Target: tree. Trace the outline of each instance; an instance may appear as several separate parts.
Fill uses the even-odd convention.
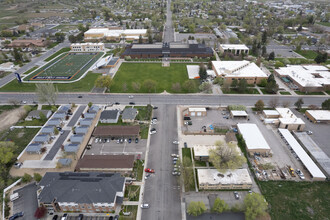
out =
[[[54,129],[54,134],[57,135],[59,134],[59,130],[55,127],[54,127],[53,131]]]
[[[32,176],[26,173],[25,173],[22,178],[22,182],[25,183],[27,183],[31,181],[32,180]]]
[[[58,94],[58,89],[54,87],[53,83],[39,83],[37,84],[36,85],[36,94],[38,98],[39,102],[43,103],[47,102],[50,105],[55,105]]]
[[[236,80],[235,77],[232,81],[231,86],[232,88],[236,89],[238,84],[237,78]]]
[[[323,110],[330,110],[330,99],[325,100],[323,103],[322,101],[322,105],[321,105]]]
[[[259,100],[255,103],[255,107],[257,111],[262,111],[264,108],[264,102],[261,100]]]
[[[124,84],[123,82],[122,88],[123,92],[126,92],[128,90],[126,81]]]
[[[217,169],[221,172],[223,172],[228,169],[236,169],[241,167],[245,161],[246,161],[244,156],[240,155],[240,153],[236,150],[237,146],[234,144],[228,143],[227,146],[222,142],[220,141],[216,141],[218,142],[215,142],[216,149],[211,149],[209,152],[209,159]]]
[[[224,78],[220,77],[216,77],[213,81],[213,84],[217,84],[221,86],[222,85],[224,84]]]
[[[139,35],[139,38],[138,43],[141,44],[142,44],[142,35]]]
[[[135,92],[138,92],[139,91],[141,87],[140,83],[136,82],[132,82],[132,87]]]
[[[76,43],[77,41],[75,36],[73,35],[69,35],[69,37],[68,38],[71,43]]]
[[[262,50],[262,56],[266,57],[267,53],[267,49],[265,45],[263,45]]]
[[[275,64],[275,68],[277,69],[281,67],[282,67],[286,66],[280,61],[276,61]]]
[[[16,48],[15,47],[13,53],[15,54],[13,55],[16,62],[22,62],[22,58],[20,53],[18,49]]]
[[[181,86],[179,82],[175,83],[173,83],[172,86],[172,90],[175,92],[180,92],[181,90]]]
[[[34,176],[33,177],[36,182],[40,182],[42,178],[42,176],[38,173],[34,173]]]
[[[270,98],[268,105],[270,106],[268,107],[275,108],[278,106],[279,102],[278,98],[276,97],[271,99]]]
[[[0,166],[6,166],[8,163],[13,161],[14,157],[14,153],[17,149],[17,147],[14,142],[5,141],[1,141],[0,144]]]
[[[276,94],[279,88],[278,83],[277,85],[276,81],[270,81],[272,82],[268,82],[265,88],[265,90],[269,93]]]
[[[272,51],[269,55],[268,60],[274,60],[275,58],[275,53],[273,52]]]
[[[237,89],[240,93],[244,93],[246,91],[248,84],[246,80],[247,79],[242,78],[244,79],[242,79],[238,82]]]
[[[222,91],[225,93],[231,92],[230,91],[230,83],[227,81],[225,81],[221,87]]]
[[[267,79],[261,79],[260,83],[257,85],[260,87],[265,87],[267,84]]]
[[[229,207],[227,203],[225,203],[225,201],[217,197],[214,202],[214,204],[211,210],[213,212],[221,213],[225,211],[229,210]]]
[[[283,101],[282,104],[283,108],[288,108],[290,105],[290,101]]]
[[[294,104],[297,108],[299,111],[301,108],[304,103],[303,99],[301,98],[299,98]]]
[[[91,108],[93,104],[92,102],[89,102],[88,105],[89,108]]]
[[[268,84],[270,82],[275,81],[275,77],[273,73],[270,75],[269,76],[267,79]]]
[[[267,203],[262,195],[257,193],[253,193],[251,194],[247,194],[244,200],[245,212],[245,216],[247,220],[254,220],[259,216],[264,216],[266,213],[267,207]]]
[[[263,45],[265,45],[267,41],[267,33],[265,30],[262,35],[262,40],[261,41]]]
[[[47,119],[47,118],[43,112],[40,112],[39,115],[40,120],[42,121],[46,121]]]
[[[199,65],[199,73],[200,79],[205,80],[207,77],[207,73],[205,65],[202,63]]]
[[[212,91],[212,84],[207,82],[203,82],[199,87],[200,91],[207,93],[211,93]]]
[[[184,82],[183,86],[182,86],[185,91],[188,92],[195,92],[197,90],[197,86],[194,81],[190,80],[188,80]]]
[[[157,82],[153,80],[149,79],[147,79],[143,82],[143,86],[149,93],[153,90],[157,90],[156,89]]]
[[[95,87],[102,88],[106,88],[108,90],[110,87],[112,83],[112,78],[108,75],[104,75],[106,76],[100,76],[96,79],[95,83]]]
[[[55,34],[56,40],[56,42],[59,43],[63,42],[65,39],[65,34],[63,33],[57,33]]]
[[[190,202],[188,206],[187,211],[188,214],[193,216],[197,216],[202,214],[207,210],[204,203],[201,201],[196,201],[198,202],[193,201],[191,202]]]
[[[322,53],[324,54],[320,53],[315,57],[314,61],[315,59],[315,62],[319,64],[319,63],[323,63],[327,61],[328,56],[327,53]]]

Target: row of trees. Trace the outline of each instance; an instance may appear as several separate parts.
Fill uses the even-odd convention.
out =
[[[258,100],[255,104],[255,107],[256,111],[261,111],[264,109],[265,105],[265,104],[262,100]],[[272,108],[276,108],[279,104],[279,102],[278,98],[274,98],[269,101],[268,106]],[[330,99],[328,99],[323,102],[322,101],[321,108],[324,110],[330,110]],[[294,105],[298,111],[299,110],[301,109],[304,102],[302,98],[299,98],[294,104]],[[290,107],[290,102],[288,101],[283,101],[282,106],[283,107],[287,108]],[[318,107],[313,105],[311,105],[307,108],[312,109],[318,109]]]
[[[258,217],[265,216],[268,205],[264,198],[261,194],[256,193],[252,193],[245,196],[244,203],[242,207],[235,207],[235,206],[231,209],[234,211],[244,211],[245,213],[245,218],[248,220],[254,220]],[[189,215],[196,216],[200,215],[206,212],[207,210],[206,206],[205,206],[204,202],[200,201],[193,201],[188,204],[187,212]],[[230,209],[227,203],[223,200],[218,197],[219,198],[216,198],[213,205],[211,209],[211,212],[217,213],[221,213],[226,211],[230,211]]]

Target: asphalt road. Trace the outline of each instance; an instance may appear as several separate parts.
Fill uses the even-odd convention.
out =
[[[37,196],[36,191],[37,193],[37,187],[35,183],[31,183],[19,189],[14,191],[14,193],[18,192],[20,197],[21,198],[19,198],[13,202],[13,212],[14,214],[22,211],[24,212],[24,216],[16,219],[19,220],[32,220],[37,219],[33,216],[38,206]]]
[[[171,4],[171,0],[168,0],[167,3],[167,11],[165,27],[164,33],[164,37],[163,42],[174,42],[174,31],[172,23],[172,17]]]
[[[83,106],[79,106],[79,107],[74,114],[71,119],[67,126],[69,127],[73,127],[76,123],[80,117],[82,113],[86,107],[86,105],[81,105]]]
[[[64,132],[63,134],[59,136],[59,137],[52,147],[50,151],[48,153],[44,159],[45,160],[53,160],[53,159],[63,143],[68,135],[69,135],[71,131],[69,130],[63,130]]]
[[[44,53],[39,57],[36,57],[31,60],[32,61],[28,63],[15,72],[17,72],[21,74],[25,73],[25,72],[33,67],[40,61],[42,61],[47,58],[54,53],[62,48],[70,46],[70,43],[68,42],[64,42],[59,44],[50,50],[49,50]],[[13,80],[15,77],[14,73],[13,73],[6,76],[0,80],[0,87],[1,87]]]
[[[134,100],[128,98],[128,94],[104,94],[82,93],[60,93],[55,104],[69,104],[67,103],[86,104],[89,102],[96,104],[103,104],[111,102],[119,102],[122,104],[127,104],[132,101],[134,101],[136,105],[147,104],[164,104],[187,105],[222,105],[239,104],[249,106],[253,106],[259,99],[263,100],[266,106],[271,99],[278,99],[279,107],[285,101],[290,101],[290,107],[294,107],[294,103],[300,98],[303,98],[304,106],[313,105],[320,106],[323,101],[330,98],[329,96],[321,95],[322,96],[306,95],[287,96],[275,95],[218,95],[196,94],[144,94],[134,94]],[[35,93],[0,93],[0,104],[11,104],[7,101],[14,99],[21,102],[23,100],[30,104],[36,99]],[[80,94],[84,98],[77,98]]]
[[[176,107],[175,105],[174,105],[158,105],[159,109],[155,110],[153,116],[158,118],[158,123],[152,127],[157,129],[157,134],[151,135],[149,151],[148,162],[145,167],[154,169],[155,173],[146,180],[145,185],[143,203],[148,203],[151,207],[148,209],[142,209],[142,220],[148,220],[182,219],[181,214],[181,207],[180,194],[181,190],[179,186],[177,177],[173,176],[171,173],[173,169],[172,159],[170,155],[172,153],[177,153],[177,146],[171,143],[173,140],[177,139]]]

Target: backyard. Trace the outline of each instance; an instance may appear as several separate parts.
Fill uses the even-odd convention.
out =
[[[170,67],[162,67],[160,63],[123,63],[113,79],[113,84],[110,89],[112,93],[119,93],[123,92],[128,93],[148,93],[149,91],[144,85],[145,80],[150,79],[156,82],[156,86],[150,90],[151,93],[160,93],[166,91],[171,93],[178,92],[188,92],[183,87],[184,82],[188,81],[188,76],[186,68],[186,64],[171,64]],[[174,83],[180,83],[181,89],[176,91],[172,89]],[[133,82],[140,84],[141,89],[134,89],[132,85]],[[193,80],[196,84],[196,89],[192,92],[197,92],[198,90],[199,80]]]

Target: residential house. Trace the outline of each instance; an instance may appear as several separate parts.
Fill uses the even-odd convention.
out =
[[[73,144],[81,144],[83,142],[84,136],[82,135],[72,135],[70,138],[70,142]]]
[[[41,152],[42,144],[40,143],[33,143],[29,145],[28,145],[25,151],[29,154],[40,154]]]
[[[119,115],[119,111],[117,110],[104,110],[103,112],[102,110],[99,121],[102,123],[117,123],[118,121]]]
[[[67,153],[77,153],[78,149],[79,151],[79,147],[80,145],[78,144],[68,144],[64,146],[64,151]]]
[[[40,114],[43,114],[47,119],[51,116],[52,112],[53,111],[47,110],[34,110],[30,112],[29,112],[28,116],[24,119],[27,121],[30,121],[34,119],[40,119]]]
[[[138,113],[137,109],[133,108],[125,108],[122,115],[122,122],[126,123],[130,123],[134,122],[135,118]]]
[[[47,144],[50,140],[50,136],[45,134],[43,135],[39,135],[35,136],[34,140],[33,138],[33,143]]]
[[[54,135],[54,131],[55,127],[53,126],[45,126],[41,129],[40,134],[48,135],[50,136]]]

